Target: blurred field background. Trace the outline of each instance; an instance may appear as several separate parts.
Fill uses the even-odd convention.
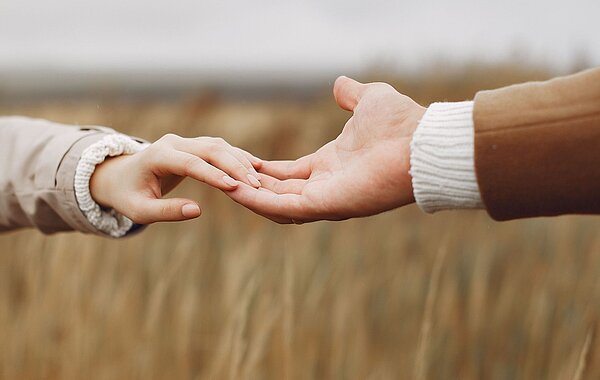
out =
[[[590,379],[600,378],[600,218],[575,216],[496,223],[483,212],[443,212],[430,217],[413,206],[369,218],[336,223],[322,222],[299,226],[280,226],[260,218],[206,186],[188,181],[176,192],[196,198],[205,209],[202,218],[192,222],[151,226],[138,236],[117,241],[74,233],[45,236],[33,230],[0,235],[0,378],[7,379]],[[164,98],[111,95],[0,101],[0,115],[18,114],[75,124],[100,124],[153,141],[169,131],[185,136],[217,135],[266,159],[290,158],[309,153],[336,136],[349,115],[337,108],[327,89],[305,96],[230,97],[215,90]],[[477,90],[552,76],[552,71],[517,64],[473,65],[454,68],[433,66],[418,76],[387,75],[376,70],[358,79],[388,81],[423,104],[441,100],[470,99]]]

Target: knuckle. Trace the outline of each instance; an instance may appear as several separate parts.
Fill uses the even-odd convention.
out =
[[[164,143],[160,138],[145,149],[140,152],[141,153],[145,155],[152,155],[162,150]]]
[[[248,169],[242,163],[238,162],[235,165],[235,166],[234,170],[241,173],[241,174],[245,174],[248,173]]]
[[[388,83],[382,82],[375,82],[370,85],[370,88],[380,90],[386,90],[386,91],[390,90],[394,90],[393,86]]]
[[[190,157],[188,157],[184,160],[183,165],[183,169],[186,175],[188,175],[192,173],[197,167],[199,165],[200,159],[194,156]]]
[[[156,141],[145,149],[135,154],[143,160],[152,162],[154,160],[151,160],[157,153],[161,151],[161,147],[159,142],[157,141]]]
[[[169,149],[161,145],[156,145],[158,146],[148,148],[148,149],[152,148],[152,150],[147,152],[145,156],[146,162],[152,165],[157,165],[162,162],[166,162],[170,158]]]
[[[227,148],[228,144],[223,138],[219,137],[210,137],[209,144],[211,146],[216,150],[223,150]]]
[[[181,137],[177,135],[172,133],[167,133],[169,134],[166,134],[159,139],[160,142],[167,143],[169,144],[172,143],[177,140]]]
[[[207,149],[210,153],[214,153],[221,152],[225,150],[225,147],[217,142],[213,140],[211,140],[211,141],[207,143]]]
[[[284,167],[283,172],[285,179],[289,179],[293,178],[293,175],[297,169],[299,165],[297,162],[290,162]]]
[[[170,218],[173,214],[174,209],[173,208],[171,204],[164,204],[166,205],[161,205],[160,210],[160,214],[161,218],[166,219]]]

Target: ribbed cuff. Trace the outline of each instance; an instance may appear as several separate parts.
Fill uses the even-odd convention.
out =
[[[449,209],[471,209],[483,207],[475,175],[474,158],[473,101],[451,103],[435,103],[431,104],[419,124],[413,136],[411,144],[411,170],[413,189],[416,202],[423,211],[429,213]]]
[[[132,154],[140,151],[146,146],[126,136],[119,134],[111,134],[90,146],[84,150],[78,163],[75,174],[74,183],[75,194],[79,207],[88,220],[98,231],[116,238],[124,236],[131,230],[134,225],[130,219],[119,213],[113,210],[104,210],[92,199],[89,187],[89,183],[96,166],[104,161],[107,156],[117,156],[123,154]]]

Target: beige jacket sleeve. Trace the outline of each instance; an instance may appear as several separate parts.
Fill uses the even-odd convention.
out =
[[[560,215],[569,213],[586,214],[600,214],[600,68],[544,82],[525,83],[496,90],[479,92],[475,97],[473,115],[475,134],[475,171],[482,200],[489,214],[496,220],[504,220],[527,217]]]
[[[63,125],[42,120],[19,117],[0,117],[0,231],[4,231],[26,227],[35,227],[45,233],[73,230],[92,233],[100,232],[90,224],[79,208],[74,194],[74,174],[78,162],[84,149],[109,134],[116,133],[112,129],[95,126],[86,126],[76,127]]]

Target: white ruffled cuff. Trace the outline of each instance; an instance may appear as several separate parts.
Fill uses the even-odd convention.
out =
[[[75,194],[79,207],[90,223],[99,231],[112,237],[117,238],[124,236],[131,230],[134,224],[129,218],[111,209],[107,210],[103,210],[93,199],[90,194],[89,183],[96,166],[104,161],[106,157],[110,157],[125,154],[135,154],[149,145],[140,143],[125,135],[119,134],[111,134],[86,148],[83,152],[77,166],[74,179],[74,184]]]

